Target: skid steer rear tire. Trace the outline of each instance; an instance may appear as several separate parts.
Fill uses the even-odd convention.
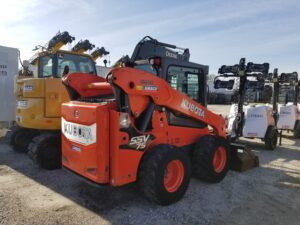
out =
[[[149,201],[157,203],[161,205],[168,205],[178,201],[182,198],[186,191],[189,185],[191,169],[190,168],[190,158],[184,151],[172,146],[162,144],[164,145],[158,145],[148,152],[146,152],[142,159],[139,169],[138,178],[140,189]]]
[[[211,135],[202,137],[198,140],[192,152],[192,159],[191,157],[192,165],[192,172],[195,177],[206,181],[214,183],[219,182],[225,177],[229,169],[230,162],[230,158],[229,145],[227,140],[223,138]]]
[[[38,164],[41,168],[49,170],[60,169],[61,167],[61,139],[60,134],[54,133],[43,133],[38,136],[37,135],[29,145],[29,149],[28,153],[29,157],[33,160],[34,163]]]
[[[7,139],[8,139],[10,144],[15,151],[21,153],[27,153],[29,144],[36,135],[38,135],[38,131],[30,129],[24,128],[17,126],[13,126],[10,131],[8,131],[7,135]]]
[[[278,132],[276,128],[277,127],[271,126],[269,126],[267,131],[266,136],[264,139],[266,149],[270,150],[274,150],[276,148],[278,140]]]

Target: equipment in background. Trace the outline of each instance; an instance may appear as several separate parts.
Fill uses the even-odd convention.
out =
[[[99,81],[104,81],[105,78],[97,77],[95,63],[91,55],[83,53],[93,47],[87,40],[80,42],[70,51],[60,49],[65,45],[73,42],[75,38],[71,36],[67,31],[56,35],[51,39],[46,47],[39,46],[39,51],[31,60],[29,64],[37,68],[32,77],[24,77],[23,75],[17,78],[15,93],[17,99],[16,116],[16,120],[17,126],[13,127],[8,134],[10,143],[15,151],[22,152],[27,152],[31,159],[44,169],[54,169],[61,168],[61,103],[69,100],[68,94],[61,81],[62,77],[74,72],[85,73]]]
[[[107,82],[82,82],[85,74],[71,74],[63,79],[73,101],[62,104],[62,160],[64,168],[96,185],[109,184],[116,187],[137,181],[141,190],[149,200],[162,205],[171,204],[181,199],[187,190],[191,174],[198,178],[211,182],[220,182],[226,175],[230,168],[244,170],[254,166],[258,166],[258,160],[250,151],[237,144],[232,147],[227,137],[224,118],[220,115],[214,114],[206,108],[206,76],[208,72],[208,66],[198,64],[190,62],[188,49],[180,48],[181,52],[175,51],[178,47],[160,42],[150,37],[146,37],[138,43],[131,58],[125,57],[116,64],[124,66],[112,70],[106,78]],[[113,98],[105,93],[113,88]]]
[[[15,119],[15,104],[14,85],[15,77],[18,73],[18,54],[19,50],[15,48],[6,47],[4,46],[0,46],[0,126],[8,127],[12,124]]]
[[[232,104],[234,101],[235,93],[239,88],[238,77],[228,77],[211,75],[209,78],[209,96],[208,98],[209,104]],[[258,81],[257,77],[250,77],[252,76],[247,77],[247,81],[245,95],[245,102],[267,103],[271,101],[272,95],[272,82],[270,79],[272,75],[272,73],[262,79],[261,77]]]
[[[96,46],[92,44],[91,44],[89,40],[83,40],[85,41],[80,40],[72,49],[73,52],[79,53],[83,53],[89,50],[91,50]]]
[[[292,73],[282,73],[279,78],[279,87],[278,85],[279,92],[279,102],[281,103],[279,106],[279,113],[278,128],[280,131],[280,145],[282,138],[282,130],[292,131],[296,139],[300,138],[300,105],[298,104],[299,96],[299,83],[297,71]]]
[[[109,53],[110,52],[106,51],[104,47],[99,48],[98,46],[91,54],[91,55],[93,58],[95,62],[98,58],[102,58],[104,56],[108,55]]]
[[[251,138],[259,138],[263,140],[267,149],[274,150],[277,145],[277,140],[278,132],[276,127],[277,109],[277,102],[273,102],[274,107],[268,104],[264,105],[250,105],[244,106],[245,100],[245,94],[247,89],[251,89],[253,91],[263,88],[265,79],[270,79],[268,73],[269,67],[269,63],[260,64],[256,64],[249,62],[246,66],[245,58],[241,58],[239,65],[229,66],[223,65],[219,70],[220,77],[238,77],[239,87],[234,97],[234,102],[231,107],[228,119],[229,119],[227,129],[230,134],[230,138],[234,140],[240,137]],[[274,82],[276,82],[277,73],[277,69],[275,69],[273,74],[274,78]],[[248,77],[255,78],[255,80],[249,80]]]

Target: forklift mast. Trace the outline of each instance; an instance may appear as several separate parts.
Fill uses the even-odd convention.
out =
[[[246,90],[246,87],[247,77],[257,77],[258,80],[265,79],[268,75],[269,67],[269,63],[257,64],[250,62],[246,65],[246,61],[245,58],[241,58],[239,64],[237,64],[232,66],[222,65],[218,72],[220,75],[221,73],[220,77],[238,77],[239,79],[239,84],[236,115],[237,121],[236,133],[237,131],[238,136],[242,136],[243,125],[244,121],[244,113],[243,108]]]

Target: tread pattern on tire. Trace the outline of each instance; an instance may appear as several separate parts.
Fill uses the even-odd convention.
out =
[[[16,152],[24,153],[28,152],[28,147],[32,138],[33,138],[40,133],[36,130],[25,128],[24,128],[17,126],[13,126],[10,131],[8,131],[6,135],[6,139],[9,140],[9,143],[13,148]],[[25,136],[27,138],[25,138],[28,143],[23,143],[20,145],[16,139],[17,135],[21,135],[20,134]],[[21,141],[20,139],[19,141]]]
[[[276,148],[277,144],[277,140],[274,148],[272,141],[275,135],[276,139],[276,141],[278,138],[278,133],[277,129],[273,126],[269,126],[266,134],[265,141],[265,145],[266,149],[270,150],[274,150]]]
[[[225,138],[217,137],[212,135],[208,135],[203,137],[198,140],[193,150],[192,155],[192,171],[194,176],[199,179],[214,183],[219,182],[225,177],[229,169],[230,159],[229,146]],[[227,161],[224,168],[222,172],[216,173],[213,166],[213,159],[215,150],[220,146],[222,146],[226,149],[227,157]]]
[[[41,134],[35,137],[29,145],[28,149],[28,154],[34,163],[38,164],[42,168],[50,170],[57,169],[61,168],[61,162],[50,162],[44,159],[43,147],[46,145],[49,145],[52,141],[57,142],[59,149],[56,149],[59,151],[58,154],[61,154],[61,143],[60,134],[54,133],[41,133]]]
[[[157,146],[152,150],[146,152],[143,158],[140,165],[138,179],[140,188],[143,193],[148,200],[152,202],[157,203],[161,205],[168,205],[177,201],[181,199],[185,192],[188,187],[190,178],[190,160],[186,153],[179,149],[170,147],[170,145],[162,144]],[[167,195],[170,193],[166,193],[166,197],[158,196],[157,193],[157,173],[161,168],[161,164],[165,162],[169,157],[172,153],[182,155],[179,157],[183,157],[185,161],[185,177],[179,192],[171,196],[171,200]]]

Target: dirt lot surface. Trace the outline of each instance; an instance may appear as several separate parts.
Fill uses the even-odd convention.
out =
[[[83,224],[189,224],[226,224],[230,225],[237,224],[269,224],[300,225],[300,140],[296,141],[289,137],[284,137],[282,146],[273,151],[267,151],[263,149],[263,145],[259,142],[248,141],[260,158],[261,166],[243,173],[231,171],[221,183],[215,184],[209,184],[192,178],[187,192],[183,199],[178,203],[165,207],[158,206],[147,202],[139,193],[138,188],[134,185],[118,188],[104,187],[100,189],[89,185],[63,170],[50,171],[42,170],[33,165],[26,155],[15,153],[4,141],[0,141],[0,224]],[[227,113],[228,107],[211,106],[212,110]]]

